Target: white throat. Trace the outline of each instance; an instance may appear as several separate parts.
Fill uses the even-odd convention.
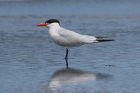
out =
[[[52,40],[54,36],[58,36],[58,30],[60,27],[61,26],[57,23],[50,23],[52,24],[48,24],[49,31],[48,29],[49,35],[51,36]]]
[[[56,29],[60,27],[61,26],[57,23],[51,23],[50,25],[49,23],[47,27],[50,29]]]

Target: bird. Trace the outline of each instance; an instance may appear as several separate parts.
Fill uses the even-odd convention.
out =
[[[45,22],[42,22],[36,25],[40,27],[44,26],[48,27],[48,32],[51,38],[54,42],[56,44],[60,46],[62,46],[66,48],[66,53],[65,57],[67,67],[68,65],[68,61],[67,63],[68,58],[68,54],[69,50],[68,49],[72,47],[80,46],[86,44],[96,43],[100,42],[113,41],[115,40],[113,39],[108,39],[110,36],[97,37],[88,35],[83,35],[78,33],[64,28],[60,26],[60,24],[59,20],[55,19],[50,19]]]

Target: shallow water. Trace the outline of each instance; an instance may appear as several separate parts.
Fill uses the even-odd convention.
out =
[[[139,73],[140,67],[139,61],[140,59],[140,43],[139,39],[140,35],[140,2],[137,0],[132,1],[124,0],[113,1],[108,0],[106,1],[100,0],[74,1],[72,0],[68,1],[60,0],[53,1],[51,0],[29,0],[13,1],[0,1],[0,93],[139,93],[140,89],[140,71]],[[55,18],[59,19],[62,27],[72,30],[82,34],[87,34],[97,36],[114,36],[115,42],[109,42],[84,45],[79,47],[71,48],[69,54],[69,67],[67,70],[66,67],[64,58],[65,54],[65,48],[55,45],[50,38],[47,32],[47,28],[43,27],[36,27],[36,24],[47,20],[51,18]]]

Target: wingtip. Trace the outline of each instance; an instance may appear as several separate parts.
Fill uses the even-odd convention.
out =
[[[115,41],[115,39],[109,39],[115,37],[113,36],[99,36],[97,37],[96,37],[98,42],[104,42],[111,41]]]
[[[105,42],[112,41],[116,41],[113,39],[103,39],[101,40],[96,40],[99,42]]]

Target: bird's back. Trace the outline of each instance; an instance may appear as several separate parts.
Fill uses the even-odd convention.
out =
[[[70,47],[78,46],[88,43],[92,43],[97,39],[95,37],[86,35],[82,35],[78,33],[65,29],[61,27],[58,28],[53,31],[53,28],[50,32],[56,33],[52,36],[51,36],[54,42],[59,45],[61,46]]]

